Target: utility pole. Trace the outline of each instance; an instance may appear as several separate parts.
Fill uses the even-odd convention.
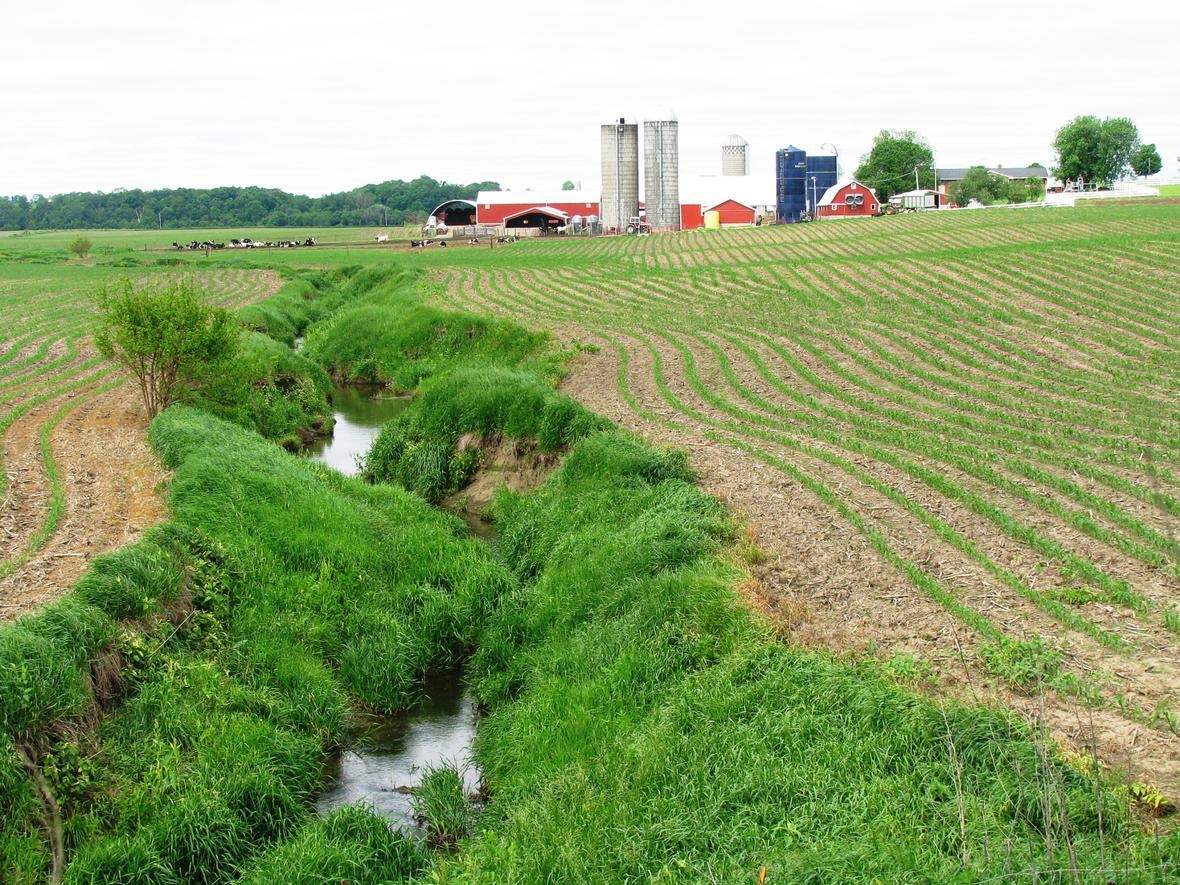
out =
[[[812,204],[812,215],[813,219],[818,219],[817,186],[817,176],[811,176],[812,182],[813,197]]]

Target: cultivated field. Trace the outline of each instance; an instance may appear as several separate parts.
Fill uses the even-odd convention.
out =
[[[0,620],[11,619],[62,593],[84,570],[92,557],[134,539],[143,528],[164,518],[165,510],[154,489],[164,474],[150,452],[145,436],[147,422],[134,387],[110,364],[102,360],[92,347],[93,293],[103,281],[123,273],[143,281],[169,272],[67,262],[45,250],[42,242],[38,249],[7,254],[0,244],[0,433],[3,445],[0,482]],[[195,268],[194,275],[220,305],[236,306],[264,297],[278,289],[279,278],[273,271]]]
[[[1180,595],[1180,206],[1146,205],[1075,210],[987,211],[640,238],[530,242],[499,250],[452,250],[420,259],[435,266],[438,302],[501,315],[596,346],[578,361],[565,389],[594,409],[648,436],[688,448],[709,489],[739,508],[753,528],[750,560],[759,564],[749,593],[798,639],[877,655],[930,690],[1001,699],[1048,723],[1066,740],[1175,794],[1180,793]]]

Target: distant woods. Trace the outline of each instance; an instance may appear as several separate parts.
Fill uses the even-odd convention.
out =
[[[133,190],[118,189],[109,193],[71,193],[52,196],[0,196],[0,230],[133,228],[156,229],[180,229],[206,227],[315,227],[410,224],[423,222],[432,209],[451,198],[474,199],[478,190],[499,190],[498,182],[453,184],[422,176],[411,181],[393,180],[315,198],[259,187],[223,187],[207,189]]]

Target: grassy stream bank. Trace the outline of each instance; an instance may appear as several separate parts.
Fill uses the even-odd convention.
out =
[[[0,631],[0,867],[9,881],[47,881],[58,844],[68,882],[577,881],[755,881],[764,866],[770,881],[1031,881],[1163,881],[1180,858],[1178,838],[1143,838],[1119,791],[1004,712],[930,702],[891,683],[873,666],[784,647],[734,589],[746,576],[731,554],[737,532],[722,507],[697,489],[682,455],[654,450],[553,390],[563,359],[542,338],[510,323],[423,306],[415,278],[393,267],[302,279],[244,314],[272,380],[228,386],[165,412],[151,427],[151,444],[175,473],[168,492],[172,520],[137,544],[98,560],[69,597]],[[473,831],[453,853],[432,854],[357,808],[318,818],[312,806],[324,755],[340,745],[351,708],[396,711],[406,706],[424,674],[462,660],[485,712],[476,747],[491,799]],[[417,391],[414,404],[383,431],[366,466],[369,483],[343,477],[274,446],[325,413],[326,376]],[[531,493],[501,492],[492,507],[500,531],[497,556],[430,503],[462,487],[480,466],[474,439],[511,438],[564,458],[545,484]],[[306,332],[303,356],[287,346]]]

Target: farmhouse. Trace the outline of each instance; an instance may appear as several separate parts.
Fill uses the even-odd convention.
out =
[[[859,181],[854,179],[830,186],[817,203],[819,218],[869,216],[877,214],[880,210],[879,202],[873,190]]]
[[[1013,181],[1025,182],[1030,178],[1038,178],[1045,182],[1049,177],[1049,171],[1044,167],[1040,166],[1018,167],[998,167],[986,167],[990,173]],[[937,189],[940,193],[949,194],[951,188],[965,177],[969,168],[941,168],[936,170],[938,184]]]

